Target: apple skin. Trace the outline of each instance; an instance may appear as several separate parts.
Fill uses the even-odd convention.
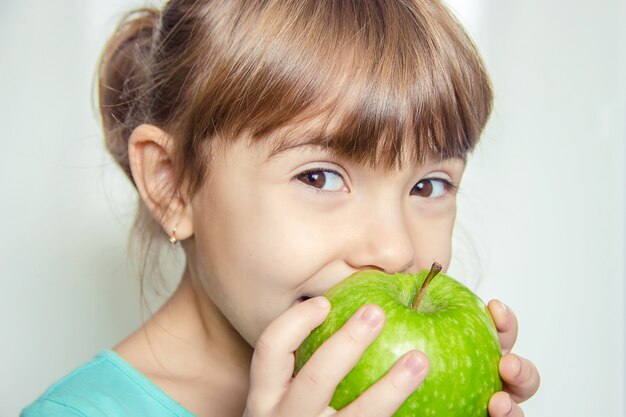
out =
[[[364,304],[376,304],[385,311],[386,319],[383,330],[365,352],[357,364],[338,386],[330,403],[333,408],[339,410],[349,404],[371,385],[383,376],[402,355],[413,349],[424,351],[430,361],[430,371],[422,385],[406,400],[393,416],[402,417],[436,416],[441,417],[488,417],[488,403],[493,394],[503,388],[498,369],[501,350],[496,328],[485,304],[465,286],[445,274],[439,274],[428,284],[417,312],[412,309],[413,301],[428,273],[426,269],[417,274],[398,274],[390,275],[374,270],[356,272],[330,289],[325,295],[331,303],[332,308],[325,322],[311,333],[296,352],[296,373],[300,370],[316,349],[333,334]]]

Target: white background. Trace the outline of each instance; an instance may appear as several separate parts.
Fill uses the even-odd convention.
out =
[[[535,362],[542,375],[542,388],[524,407],[527,416],[610,417],[625,416],[625,286],[626,32],[626,2],[618,0],[575,2],[567,0],[451,1],[482,51],[493,80],[496,95],[495,110],[483,140],[471,160],[460,195],[455,259],[450,273],[466,280],[485,298],[501,298],[517,312],[520,323],[517,351]],[[125,251],[134,205],[133,190],[105,153],[91,94],[97,57],[120,12],[139,2],[127,0],[68,0],[61,2],[0,0],[0,338],[0,416],[15,415],[54,381],[104,348],[111,347],[140,323],[141,314],[134,268]]]

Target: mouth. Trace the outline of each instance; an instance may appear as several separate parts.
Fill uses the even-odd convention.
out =
[[[309,296],[303,296],[299,297],[296,301],[296,304],[302,303],[302,302],[306,301],[312,297]]]

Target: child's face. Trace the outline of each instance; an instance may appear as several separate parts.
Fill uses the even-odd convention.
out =
[[[194,236],[193,248],[188,255],[194,278],[242,336],[253,346],[264,328],[280,314],[303,298],[322,294],[333,285],[357,270],[372,268],[390,273],[413,272],[430,267],[435,259],[447,269],[451,253],[451,239],[456,211],[455,190],[447,186],[443,180],[459,185],[465,165],[459,158],[420,166],[406,162],[401,170],[389,172],[367,168],[337,158],[320,147],[311,145],[296,146],[272,157],[268,145],[240,140],[231,145],[216,144],[210,168],[211,175],[192,200]]]

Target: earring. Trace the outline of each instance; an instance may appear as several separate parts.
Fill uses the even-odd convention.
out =
[[[170,236],[169,241],[172,245],[176,244],[178,240],[177,241],[176,234],[176,227],[174,227],[172,231],[172,236]]]

